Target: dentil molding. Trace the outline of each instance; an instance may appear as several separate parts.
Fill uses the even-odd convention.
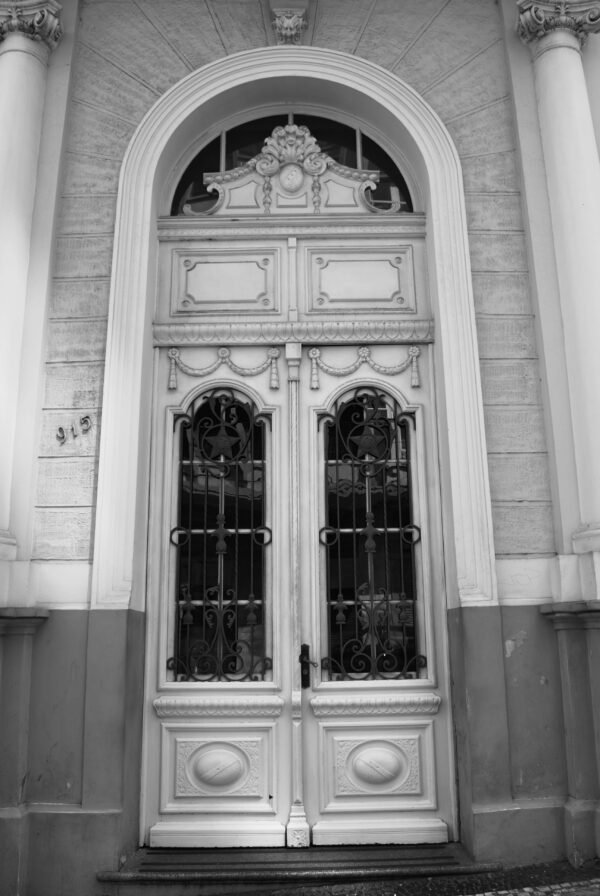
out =
[[[45,0],[45,2],[0,3],[0,41],[4,40],[9,34],[18,33],[45,44],[51,50],[55,48],[63,34],[60,19],[62,8],[56,0]]]
[[[600,4],[599,0],[530,0],[517,0],[518,14],[517,31],[522,40],[527,43],[537,40],[554,31],[561,30],[571,32],[579,41],[581,47],[589,34],[600,32]]]

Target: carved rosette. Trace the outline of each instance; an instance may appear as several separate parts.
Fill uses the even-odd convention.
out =
[[[59,3],[54,0],[45,0],[45,2],[0,3],[0,42],[10,34],[19,33],[44,44],[51,50],[56,47],[63,33],[60,21],[60,15],[62,8]]]
[[[302,32],[307,28],[306,9],[273,9],[274,18],[272,24],[275,32],[278,45],[298,45],[301,40]]]
[[[600,1],[593,2],[578,0],[523,0],[517,0],[518,14],[517,31],[521,39],[527,43],[538,40],[551,33],[558,30],[568,31],[574,35],[582,47],[589,34],[600,32]]]

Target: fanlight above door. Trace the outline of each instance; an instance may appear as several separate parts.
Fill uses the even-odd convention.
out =
[[[276,127],[266,139],[260,153],[241,166],[222,172],[204,174],[203,180],[207,190],[218,194],[218,201],[208,211],[195,212],[191,201],[183,205],[183,213],[190,216],[219,215],[235,215],[346,214],[396,213],[402,208],[398,189],[392,186],[392,202],[385,211],[369,202],[369,192],[375,189],[379,180],[379,172],[352,168],[341,164],[323,151],[306,126],[293,124]]]

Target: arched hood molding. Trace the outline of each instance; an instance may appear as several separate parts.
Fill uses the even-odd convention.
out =
[[[92,585],[92,607],[144,609],[147,494],[152,368],[151,324],[155,286],[157,216],[160,210],[161,190],[186,147],[226,112],[293,100],[317,102],[358,118],[401,148],[419,185],[427,218],[429,279],[435,319],[440,379],[438,394],[440,429],[444,457],[442,480],[445,498],[446,563],[449,603],[488,604],[496,600],[493,540],[478,358],[460,161],[450,135],[437,115],[413,89],[380,66],[344,53],[319,48],[281,47],[248,51],[221,59],[197,70],[170,89],[155,104],[137,128],[123,160],[117,206],[106,355]]]

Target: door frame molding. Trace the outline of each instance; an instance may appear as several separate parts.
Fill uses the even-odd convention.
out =
[[[345,53],[317,48],[293,47],[258,49],[228,56],[193,72],[165,93],[153,106],[138,127],[124,156],[119,185],[110,296],[92,583],[92,608],[145,608],[147,522],[152,365],[151,325],[156,287],[157,221],[164,186],[189,146],[216,121],[245,108],[250,111],[293,97],[299,102],[330,108],[364,123],[374,132],[384,135],[388,146],[399,146],[418,182],[428,226],[428,264],[432,304],[436,321],[442,492],[448,496],[443,508],[449,605],[488,605],[497,602],[491,513],[479,365],[460,159],[448,131],[435,112],[408,84],[380,66]]]

